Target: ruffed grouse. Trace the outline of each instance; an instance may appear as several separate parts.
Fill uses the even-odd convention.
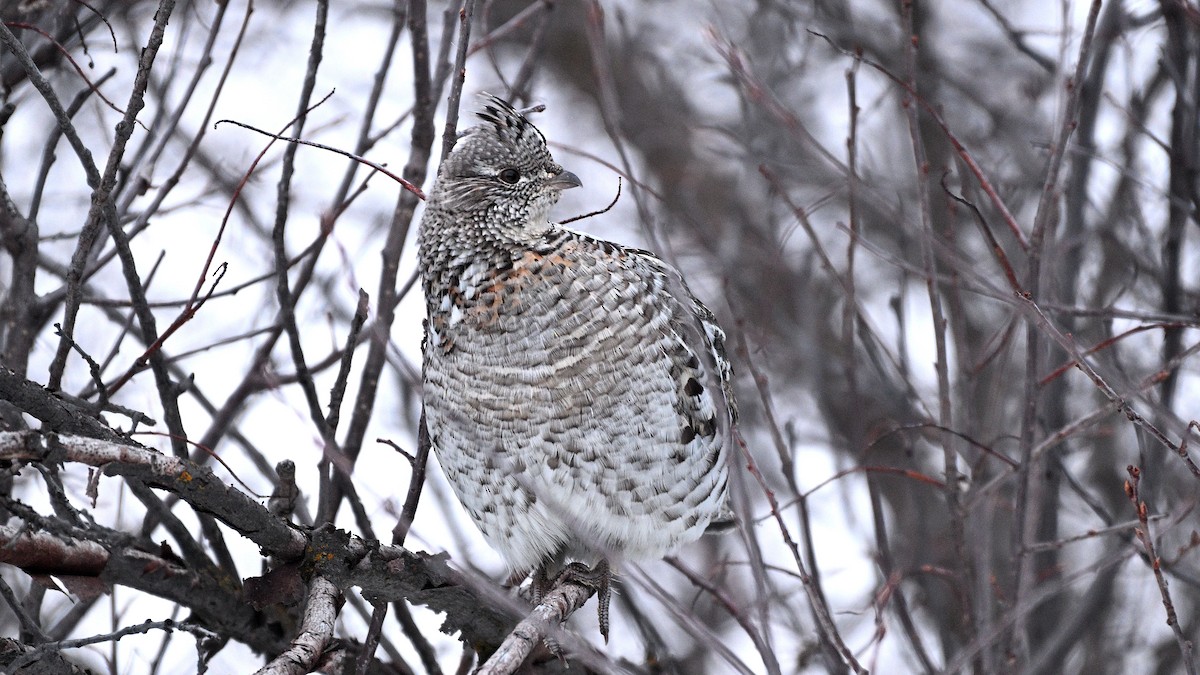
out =
[[[535,597],[546,590],[570,559],[567,571],[582,580],[587,563],[598,563],[589,580],[599,592],[601,629],[607,639],[608,567],[624,559],[659,559],[732,520],[726,505],[728,459],[736,413],[723,334],[710,311],[693,296],[678,271],[648,252],[593,238],[548,221],[548,212],[563,190],[581,185],[579,178],[555,163],[539,130],[504,100],[486,95],[481,124],[466,131],[440,168],[419,229],[419,262],[427,311],[424,344],[424,401],[429,439],[448,480],[477,526],[518,575],[534,573]]]

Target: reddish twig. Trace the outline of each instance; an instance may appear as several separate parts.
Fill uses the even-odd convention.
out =
[[[971,153],[952,131],[935,106],[926,100],[906,81],[881,64],[859,54],[850,52],[839,47],[827,36],[819,32],[810,30],[809,33],[825,41],[830,47],[846,56],[860,60],[904,89],[924,110],[938,126],[987,195],[993,206],[1000,214],[1022,250],[1028,250],[1029,243],[1021,228],[994,186],[987,178],[983,170],[978,164]]]
[[[780,665],[777,657],[773,650],[764,637],[761,630],[755,626],[740,606],[730,595],[704,576],[692,570],[675,557],[668,557],[665,562],[679,571],[692,583],[709,594],[720,603],[742,628],[754,644],[761,657],[768,672],[776,674],[781,673]]]
[[[1103,350],[1132,335],[1150,330],[1184,328],[1194,325],[1193,323],[1171,322],[1162,322],[1135,327],[1118,335],[1110,337],[1081,352],[1082,355],[1090,355]],[[1044,386],[1078,364],[1077,360],[1070,360],[1058,367],[1040,381],[1039,385]]]
[[[123,387],[132,377],[146,367],[154,355],[159,352],[164,342],[195,316],[211,297],[224,276],[227,269],[227,263],[222,263],[217,269],[207,293],[194,304],[190,304],[184,308],[174,322],[152,343],[145,350],[116,381],[108,387],[106,394],[110,397]]]
[[[869,450],[875,445],[888,437],[892,434],[906,431],[924,429],[933,429],[943,433],[948,433],[966,442],[990,456],[994,457],[1014,469],[1018,467],[1018,462],[976,440],[967,434],[932,423],[916,423],[897,426],[881,434],[864,449]]]
[[[1137,528],[1140,521],[1134,520],[1100,528],[1089,529],[1081,534],[1060,538],[1052,541],[1035,543],[1027,546],[1027,552],[1036,552],[1046,550],[1059,550],[1070,544],[1085,541],[1107,535],[1119,534],[1124,535]],[[1147,517],[1149,521],[1154,522],[1166,519],[1166,515],[1159,514]]]
[[[945,194],[956,202],[965,206],[971,211],[997,261],[1001,265],[1011,289],[1015,292],[1020,293],[1024,291],[1016,276],[1014,269],[1003,248],[999,243],[986,219],[975,204],[958,195],[951,192],[946,182],[947,174],[943,174],[940,183]]]
[[[1035,325],[1055,341],[1076,361],[1076,365],[1111,402],[1116,405],[1117,410],[1134,424],[1147,432],[1158,442],[1180,456],[1193,476],[1200,480],[1200,467],[1192,460],[1187,452],[1186,444],[1176,444],[1161,430],[1141,414],[1103,378],[1079,351],[1072,338],[1064,334],[1052,324],[1038,305],[1032,299],[1019,296],[1024,302],[1026,308],[1030,311]]]
[[[111,109],[123,115],[125,111],[121,109],[101,92],[96,84],[89,79],[83,69],[76,61],[68,50],[52,36],[37,26],[22,22],[4,22],[7,27],[34,31],[51,43],[55,48],[71,65],[90,90],[94,93]],[[148,131],[144,123],[135,119],[136,123],[144,129]]]
[[[807,498],[820,489],[846,476],[862,473],[867,474],[889,474],[909,478],[915,481],[940,489],[945,489],[945,483],[932,477],[914,470],[888,466],[862,465],[841,470],[802,493],[802,498]],[[786,503],[782,505],[786,508],[790,504]],[[765,520],[768,516],[764,516],[759,520]]]
[[[781,506],[767,483],[740,434],[736,434],[736,441],[746,461],[746,468],[758,483],[771,508],[771,514],[777,523],[788,549],[791,553],[803,586],[812,605],[823,639],[831,642],[846,665],[859,675],[866,675],[867,671],[858,661],[843,641],[821,592],[814,584],[801,558],[798,547],[792,537],[789,529],[783,519]]]
[[[256,498],[263,499],[267,498],[271,495],[265,495],[258,493],[254,490],[244,481],[240,477],[235,470],[224,461],[218,453],[187,438],[177,439],[181,440],[191,446],[196,448],[215,460],[223,466],[234,480],[244,488],[248,493]],[[153,436],[171,438],[171,434],[161,432],[147,431],[135,432],[131,435]]]
[[[1146,550],[1147,560],[1154,574],[1166,614],[1168,624],[1172,630],[1180,650],[1183,663],[1188,675],[1196,675],[1197,671],[1192,653],[1193,647],[1192,641],[1186,638],[1181,628],[1169,590],[1167,580],[1162,570],[1162,565],[1149,532],[1148,508],[1145,502],[1141,500],[1139,489],[1141,476],[1141,469],[1133,464],[1126,467],[1130,478],[1124,482],[1125,493],[1134,506],[1140,525],[1135,531],[1136,536]]]

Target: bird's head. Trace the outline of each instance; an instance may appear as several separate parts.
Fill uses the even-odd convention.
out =
[[[538,227],[546,224],[549,209],[557,201],[561,191],[581,184],[578,177],[554,162],[541,132],[523,115],[503,99],[485,93],[483,110],[477,113],[484,123],[466,130],[439,169],[438,183],[431,192],[430,203],[452,212],[487,214],[486,220],[522,227]]]

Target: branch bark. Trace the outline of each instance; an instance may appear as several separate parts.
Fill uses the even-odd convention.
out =
[[[541,641],[559,631],[558,627],[574,612],[583,606],[593,593],[591,589],[573,582],[566,582],[553,589],[533,611],[516,626],[492,656],[476,671],[475,675],[507,675],[515,672]]]
[[[338,614],[344,599],[338,587],[323,577],[315,576],[310,584],[308,602],[298,635],[292,640],[291,647],[255,673],[257,675],[301,675],[311,672],[332,638]]]
[[[224,483],[207,467],[144,448],[90,438],[28,432],[0,432],[0,462],[75,462],[103,469],[107,475],[122,475],[174,493],[199,512],[210,514],[253,542],[279,562],[271,575],[320,575],[343,591],[356,586],[370,602],[409,601],[446,614],[442,630],[483,648],[500,644],[518,618],[518,601],[489,591],[492,582],[473,578],[449,567],[447,554],[414,553],[398,546],[384,546],[329,526],[310,531],[301,530],[276,517],[254,499]],[[103,541],[72,542],[46,532],[22,544],[20,529],[0,530],[0,562],[8,562],[34,573],[74,573],[102,577],[107,583],[131,586],[195,609],[211,605],[208,610],[227,636],[244,641],[243,629],[263,620],[247,605],[240,592],[231,597],[226,580],[192,570],[179,563],[129,546],[112,546]],[[250,645],[267,653],[278,653],[288,645],[256,637]],[[243,606],[231,617],[229,605]],[[73,567],[67,561],[85,561]]]

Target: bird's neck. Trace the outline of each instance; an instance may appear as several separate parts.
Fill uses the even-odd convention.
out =
[[[456,256],[486,255],[495,250],[522,252],[543,239],[546,233],[558,226],[547,220],[546,213],[528,214],[515,218],[508,214],[499,214],[489,205],[474,209],[450,208],[446,205],[433,202],[426,207],[419,234],[419,243],[423,250],[430,247],[451,252]],[[423,256],[422,263],[436,262]]]
[[[543,241],[548,233],[558,227],[542,218],[541,223],[506,224],[504,219],[498,218],[489,210],[470,211],[447,208],[432,202],[425,210],[418,236],[418,248],[420,269],[428,300],[430,286],[439,284],[448,279],[457,279],[467,267],[491,266],[498,267],[507,266]]]

